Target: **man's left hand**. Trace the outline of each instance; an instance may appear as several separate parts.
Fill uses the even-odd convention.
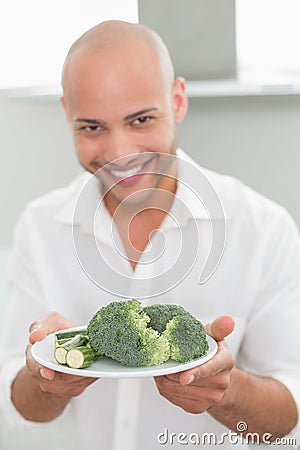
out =
[[[205,326],[206,332],[218,342],[218,350],[215,356],[205,364],[183,372],[163,376],[155,377],[155,381],[160,394],[175,405],[180,407],[187,412],[197,414],[206,411],[212,406],[220,402],[224,395],[230,384],[230,375],[234,365],[234,359],[224,340],[233,330],[235,325],[233,319],[229,316],[220,316],[211,323]]]

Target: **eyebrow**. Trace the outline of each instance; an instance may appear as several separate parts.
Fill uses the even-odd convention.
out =
[[[93,119],[85,118],[77,118],[73,121],[78,122],[83,122],[94,125],[100,125],[102,126],[106,125],[106,122],[102,120]]]
[[[158,107],[152,106],[154,107],[145,108],[134,113],[130,114],[126,116],[125,115],[124,121],[131,120],[141,115],[149,112],[158,110]]]
[[[154,107],[145,108],[143,109],[128,115],[124,117],[124,121],[132,120],[133,119],[139,117],[139,116],[149,112],[158,110],[158,107],[152,106]],[[77,118],[73,121],[78,122],[84,122],[93,125],[97,125],[104,126],[108,124],[105,121],[96,119],[84,118]]]

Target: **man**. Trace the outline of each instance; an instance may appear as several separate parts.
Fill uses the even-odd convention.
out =
[[[56,440],[62,448],[133,448],[154,449],[162,447],[180,448],[207,433],[213,433],[225,447],[238,446],[228,438],[229,431],[255,433],[263,439],[273,440],[289,434],[297,423],[298,382],[300,369],[299,345],[300,246],[296,227],[283,209],[232,179],[204,171],[205,176],[213,185],[223,204],[228,228],[224,254],[214,274],[205,285],[199,284],[199,272],[207,255],[210,226],[204,213],[198,211],[180,176],[187,164],[193,169],[197,165],[177,148],[176,125],[186,116],[187,104],[184,79],[176,78],[167,50],[157,35],[145,27],[110,20],[86,32],[71,48],[63,69],[63,106],[72,131],[79,161],[88,172],[97,175],[91,180],[84,174],[65,190],[59,190],[33,202],[24,213],[16,232],[15,254],[12,266],[12,300],[2,343],[2,362],[1,388],[6,392],[3,413],[16,431],[22,417],[25,424],[24,442],[34,438],[35,422],[43,422],[38,429],[56,433]],[[132,294],[146,303],[179,303],[207,323],[206,330],[218,343],[218,353],[206,364],[179,373],[140,380],[95,379],[59,373],[42,366],[31,357],[31,345],[57,330],[86,323],[95,311],[116,297],[127,298]],[[170,262],[182,235],[182,251],[193,251],[195,234],[190,233],[191,221],[185,205],[191,209],[200,234],[199,252],[182,277],[176,272],[176,280],[161,276],[165,267],[160,260]],[[163,231],[166,242],[166,255],[145,260],[151,244],[156,252],[159,235],[158,230]],[[100,207],[92,212],[95,223],[92,237],[88,218],[93,193]],[[182,219],[182,210],[187,217],[176,231],[166,220],[171,217]],[[89,250],[96,239],[104,264],[100,264]],[[25,345],[27,328],[32,321],[24,368],[20,353]]]

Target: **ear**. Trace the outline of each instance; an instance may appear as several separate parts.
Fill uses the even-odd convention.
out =
[[[186,92],[186,83],[184,78],[183,77],[179,77],[174,81],[173,88],[173,104],[175,119],[177,123],[181,122],[185,117],[187,113],[188,107],[188,100]]]
[[[71,114],[65,99],[66,98],[62,97],[60,98],[60,102],[64,110],[67,122],[70,124],[71,122]]]

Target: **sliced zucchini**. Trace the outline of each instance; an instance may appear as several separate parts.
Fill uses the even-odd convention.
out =
[[[56,347],[54,354],[54,356],[57,362],[62,365],[66,364],[66,362],[67,350],[63,347]]]
[[[87,335],[87,329],[85,328],[81,328],[83,329],[71,330],[60,331],[54,334],[57,341],[59,341],[63,339],[69,339],[79,334],[83,335]]]
[[[93,349],[85,346],[80,346],[82,347],[77,347],[72,349],[67,352],[66,358],[66,362],[69,367],[78,369],[79,368],[83,368],[89,366],[95,359],[95,355]]]
[[[87,345],[89,341],[88,337],[80,334],[77,335],[61,344],[60,345],[68,351],[69,350],[76,347],[79,347]]]
[[[66,364],[66,360],[67,352],[73,348],[85,346],[90,347],[88,336],[84,336],[84,335],[80,334],[76,335],[70,339],[62,339],[58,341],[56,339],[55,346],[54,357],[59,364]]]
[[[70,340],[70,338],[68,338],[57,340],[56,336],[55,338],[55,344],[56,348],[58,346],[64,346],[62,345]]]

